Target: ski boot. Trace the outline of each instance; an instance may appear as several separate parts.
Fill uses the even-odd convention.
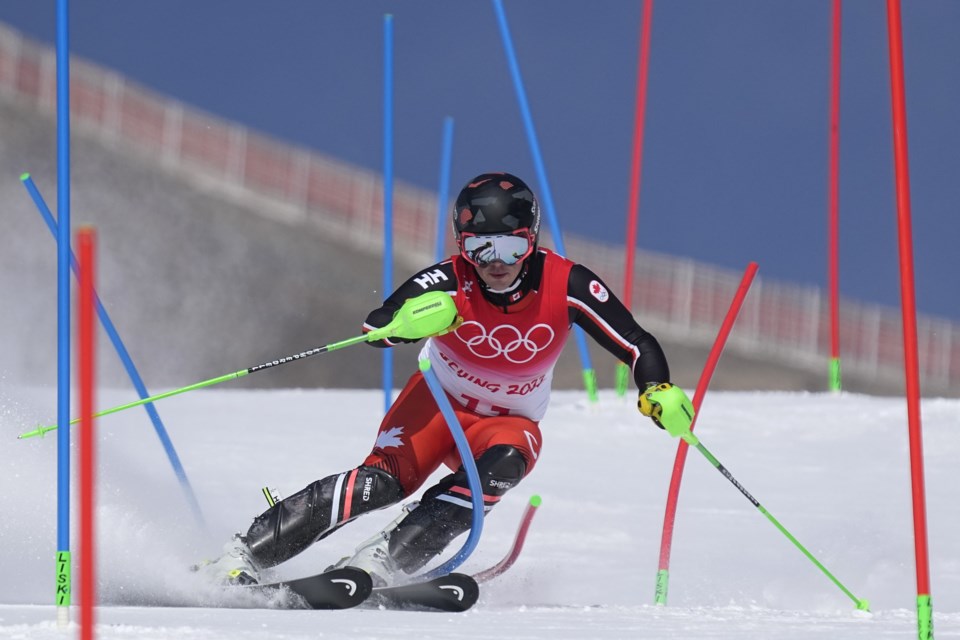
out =
[[[356,547],[354,555],[343,558],[327,569],[349,566],[362,569],[370,575],[375,587],[391,586],[396,583],[399,569],[389,552],[389,546],[390,536],[400,523],[419,503],[415,501],[403,506],[401,514],[382,530]]]
[[[231,540],[223,546],[223,554],[216,560],[202,562],[198,565],[194,566],[193,570],[198,572],[217,584],[227,586],[244,586],[260,584],[260,569],[253,560],[248,547],[243,537],[239,534],[235,534]]]

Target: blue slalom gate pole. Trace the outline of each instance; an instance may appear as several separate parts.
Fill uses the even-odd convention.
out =
[[[452,152],[452,142],[454,126],[454,119],[448,115],[444,120],[438,195],[439,193],[437,228],[435,250],[435,261],[439,262],[445,257],[444,252],[447,223],[449,216],[447,209],[449,194],[450,168]]]
[[[383,26],[384,48],[384,86],[383,124],[384,200],[384,247],[382,287],[384,299],[392,293],[393,287],[392,263],[393,259],[393,210],[392,206],[393,188],[393,115],[392,111],[393,73],[393,64],[392,53],[393,43],[392,14],[385,14]],[[383,363],[382,378],[384,397],[384,412],[388,412],[392,399],[393,375],[393,356],[392,349],[383,349]]]
[[[69,0],[57,0],[56,21],[57,154],[58,214],[61,222],[57,236],[57,293],[58,393],[58,424],[68,424],[70,420],[70,283],[70,236],[71,232],[70,203],[69,43]],[[58,434],[57,531],[56,577],[56,601],[58,626],[66,626],[69,622],[69,610],[72,592],[70,537],[70,429],[64,429]]]
[[[554,242],[560,254],[566,255],[566,253],[555,210],[543,160],[538,143],[531,113],[527,99],[503,6],[501,0],[492,0],[497,17],[511,74],[540,185],[548,221]],[[583,330],[577,325],[575,334],[583,369],[583,379],[590,401],[597,402],[596,379]]]
[[[468,537],[463,546],[456,554],[443,564],[421,576],[426,579],[431,579],[445,575],[455,570],[472,554],[479,542],[483,527],[484,509],[482,489],[478,472],[469,443],[452,407],[431,366],[429,359],[424,358],[419,361],[419,367],[455,441],[468,481],[471,494],[472,524]]]
[[[172,466],[194,516],[200,528],[206,529],[206,524],[199,504],[171,440],[153,403],[148,403],[144,406]],[[96,292],[94,297],[96,311],[100,322],[114,347],[129,377],[141,399],[151,397],[118,332]],[[25,173],[20,177],[23,183],[50,231],[56,239],[59,233],[58,225],[42,196],[29,174]],[[78,273],[76,255],[70,250],[70,265],[75,275]]]

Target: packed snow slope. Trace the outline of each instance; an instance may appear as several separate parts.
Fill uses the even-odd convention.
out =
[[[98,638],[181,638],[200,640],[272,638],[531,638],[849,639],[916,638],[914,548],[906,404],[901,398],[783,392],[713,392],[704,401],[696,433],[733,476],[856,596],[870,600],[872,613],[864,614],[695,449],[688,456],[673,541],[668,606],[652,605],[666,494],[678,443],[637,413],[632,401],[604,391],[595,406],[580,392],[558,392],[542,426],[545,441],[536,470],[488,516],[479,547],[460,569],[477,573],[505,555],[530,495],[544,498],[519,561],[508,573],[482,586],[481,601],[465,615],[360,610],[324,612],[248,608],[261,602],[202,584],[188,569],[190,563],[216,554],[221,544],[266,507],[259,490],[265,483],[288,495],[315,479],[359,464],[371,445],[383,409],[378,391],[286,390],[258,391],[221,388],[173,397],[157,404],[202,510],[202,525],[190,507],[143,409],[126,410],[98,421]],[[0,638],[62,638],[53,607],[56,534],[56,437],[16,441],[16,435],[55,417],[55,390],[17,387],[5,380],[0,395],[0,455],[4,490],[0,495],[0,560],[8,578],[0,586]],[[932,590],[937,638],[960,637],[960,486],[956,481],[960,401],[928,398],[922,405]],[[279,576],[294,577],[324,568],[395,516],[397,507],[362,518],[276,570]],[[130,390],[101,391],[98,406],[109,407],[135,399]]]

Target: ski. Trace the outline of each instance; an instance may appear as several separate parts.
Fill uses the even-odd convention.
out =
[[[274,590],[285,589],[301,597],[308,606],[314,609],[344,609],[354,607],[364,602],[371,595],[373,588],[371,577],[365,571],[352,567],[342,567],[307,577],[264,584],[253,584],[245,587],[258,590]]]
[[[389,587],[374,588],[372,593],[363,604],[371,607],[412,611],[464,612],[475,604],[479,596],[479,585],[470,575],[456,573],[452,573],[428,581]]]
[[[345,567],[302,578],[249,586],[258,589],[286,589],[302,598],[313,609],[342,609],[354,607],[420,611],[462,612],[471,608],[479,598],[479,583],[487,581],[504,573],[513,565],[523,547],[527,532],[541,501],[539,496],[532,496],[522,519],[512,547],[505,557],[496,565],[473,576],[459,573],[453,573],[427,581],[388,587],[373,588],[371,578],[365,571],[352,567]],[[262,492],[268,501],[279,499],[275,489],[264,487]]]

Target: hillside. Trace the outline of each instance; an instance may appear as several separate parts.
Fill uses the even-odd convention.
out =
[[[382,300],[380,257],[340,239],[263,215],[257,204],[240,202],[212,185],[144,155],[92,137],[75,126],[72,147],[72,225],[96,224],[100,247],[99,292],[110,315],[149,388],[177,387],[355,335],[368,311]],[[0,322],[5,341],[0,353],[0,378],[42,384],[54,384],[56,356],[56,251],[50,235],[18,176],[29,171],[51,209],[56,210],[56,128],[54,120],[8,98],[0,98],[0,213],[6,233],[0,235],[0,293],[4,301]],[[380,354],[359,346],[230,383],[239,386],[288,387],[375,387],[380,385]],[[713,389],[822,390],[827,375],[727,353],[714,378]],[[706,346],[663,341],[677,383],[694,387],[706,357]],[[577,349],[570,344],[557,368],[556,388],[578,388],[582,383]],[[103,381],[109,385],[126,385],[126,377],[105,337],[100,342]],[[601,388],[613,385],[614,362],[608,354],[594,347],[591,354]],[[396,353],[395,384],[400,386],[413,366],[417,349],[408,347]],[[861,383],[848,376],[844,386],[853,392],[896,393],[896,388]],[[400,255],[395,270],[398,279],[418,266],[409,256]]]

